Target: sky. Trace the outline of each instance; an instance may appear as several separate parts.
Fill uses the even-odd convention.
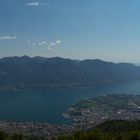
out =
[[[125,62],[140,63],[140,0],[0,0],[0,57],[13,56],[18,56],[27,55],[32,57],[35,56],[53,57],[57,56],[66,58],[79,59],[81,60],[86,59],[101,59],[109,61],[118,62]]]

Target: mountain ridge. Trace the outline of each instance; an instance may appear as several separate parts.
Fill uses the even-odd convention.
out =
[[[68,88],[87,87],[91,87],[95,84],[104,83],[123,82],[128,81],[133,81],[140,80],[140,67],[134,65],[130,63],[117,63],[109,62],[98,59],[91,59],[79,60],[67,59],[59,57],[55,57],[47,58],[38,56],[34,57],[30,57],[25,55],[20,57],[16,56],[12,57],[5,57],[0,59],[0,90],[42,90],[58,88]]]

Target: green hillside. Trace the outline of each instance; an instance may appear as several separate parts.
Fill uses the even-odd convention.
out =
[[[140,121],[128,121],[116,120],[114,121],[108,121],[102,124],[97,126],[96,128],[91,130],[87,132],[77,132],[74,134],[70,135],[60,136],[61,137],[54,139],[57,140],[140,140]]]

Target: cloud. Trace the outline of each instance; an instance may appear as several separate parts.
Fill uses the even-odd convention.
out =
[[[45,41],[40,41],[42,42],[38,42],[39,47],[40,46],[43,46],[47,44],[47,42]]]
[[[29,3],[25,3],[25,5],[30,6],[38,6],[39,4],[39,2],[31,2]]]
[[[57,40],[56,43],[56,44],[60,44],[61,42],[61,40]]]
[[[27,40],[28,45],[29,44],[32,44],[32,47],[35,48],[36,46],[36,42],[30,41],[32,40]]]
[[[37,2],[38,1],[34,2],[25,3],[26,6],[49,6],[45,3]]]
[[[48,42],[47,44],[47,41],[41,41],[37,40],[33,41],[31,40],[27,40],[28,45],[29,44],[32,44],[33,48],[38,47],[45,46],[43,47],[47,46]]]
[[[61,40],[57,40],[57,41],[49,43],[48,48],[50,50],[57,47],[60,43],[61,44],[62,41]]]
[[[48,42],[44,40],[45,41],[34,40],[36,41],[28,40],[27,39],[27,43],[32,44],[33,49],[34,48],[39,47],[46,47],[50,50],[54,49],[55,48],[60,44],[63,42],[61,40],[57,40],[54,42],[52,42],[48,43]]]
[[[0,36],[0,40],[12,40],[17,39],[17,36]]]
[[[32,41],[31,40],[27,40],[27,43],[31,43]]]
[[[32,43],[34,49],[36,46],[35,42]]]

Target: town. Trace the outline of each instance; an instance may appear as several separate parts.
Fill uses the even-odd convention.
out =
[[[26,122],[6,121],[0,121],[0,130],[1,130],[9,134],[17,134],[15,133],[21,134],[28,137],[32,136],[37,137],[42,137],[48,139],[59,136],[65,134],[70,134],[79,130],[86,131],[84,130],[89,130],[102,123],[108,120],[139,120],[140,118],[140,96],[128,95],[108,95],[106,96],[102,96],[94,98],[89,98],[84,100],[80,100],[74,105],[70,107],[68,111],[64,114],[63,113],[64,117],[69,118],[73,120],[73,123],[69,125],[64,124],[62,125],[51,124],[47,123],[33,122]]]

